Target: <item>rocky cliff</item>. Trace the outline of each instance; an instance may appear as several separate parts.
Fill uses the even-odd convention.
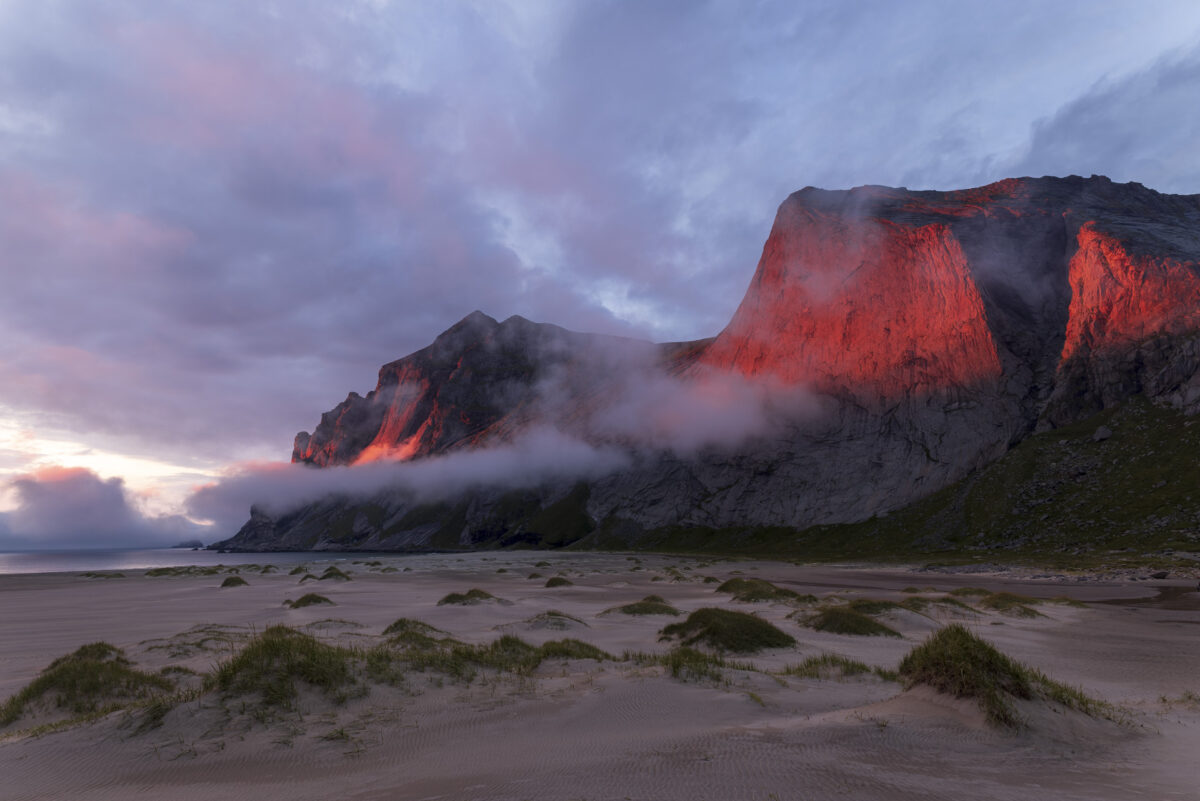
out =
[[[381,368],[378,386],[364,398],[353,393],[296,442],[292,460],[320,467],[382,459],[415,460],[511,440],[534,424],[550,426],[585,441],[615,443],[629,452],[624,469],[580,484],[570,475],[517,493],[478,489],[456,500],[432,505],[401,491],[369,499],[327,499],[273,516],[260,512],[230,544],[245,547],[441,547],[540,542],[603,536],[632,542],[652,530],[776,526],[795,528],[861,520],[905,506],[993,462],[1035,431],[1067,425],[1139,394],[1192,414],[1200,403],[1200,196],[1165,196],[1139,185],[1073,177],[1008,180],[977,189],[943,192],[867,187],[845,191],[801,190],[782,203],[745,297],[727,327],[713,339],[660,346],[579,334],[513,317],[501,323],[477,312],[439,336],[430,347]],[[600,424],[636,385],[664,377],[697,394],[731,379],[762,390],[755,397],[770,424],[747,429],[741,439],[685,449]],[[775,401],[800,393],[808,400],[797,407]]]

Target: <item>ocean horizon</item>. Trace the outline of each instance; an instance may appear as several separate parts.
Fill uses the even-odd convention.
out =
[[[235,553],[175,547],[171,548],[130,548],[0,551],[0,575],[97,571],[145,570],[157,567],[235,565],[255,563],[292,564],[317,560],[361,559],[370,555],[361,553],[292,552],[243,552]]]

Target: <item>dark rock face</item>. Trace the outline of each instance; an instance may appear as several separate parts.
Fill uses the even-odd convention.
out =
[[[502,323],[475,312],[440,336],[429,347],[381,368],[378,387],[364,398],[354,393],[323,417],[315,432],[298,434],[292,460],[320,467],[382,459],[407,460],[507,441],[535,423],[549,425],[587,441],[618,441],[632,451],[629,468],[589,482],[584,512],[594,525],[635,537],[642,531],[681,526],[804,526],[860,520],[914,502],[996,459],[1034,431],[1065,425],[1139,394],[1191,413],[1200,408],[1200,196],[1168,196],[1137,185],[1072,177],[1008,180],[976,189],[940,193],[868,186],[846,191],[801,190],[783,202],[746,295],[726,329],[713,339],[659,346],[580,334],[514,317]],[[699,388],[714,376],[734,376],[762,385],[806,388],[821,412],[783,419],[734,447],[708,448],[684,454],[611,436],[594,424],[621,386],[640,380],[643,372],[672,376]],[[350,522],[373,547],[418,547],[440,537],[443,544],[476,545],[500,494],[483,491],[467,506],[451,505],[423,528],[408,520],[416,501],[396,495],[374,499],[380,521]],[[276,522],[271,536],[253,533],[257,543],[302,529],[317,539],[303,547],[343,547],[321,539],[319,520],[363,503],[329,498]],[[529,529],[529,517],[566,497],[573,478],[531,491],[527,515],[511,517],[500,539]],[[246,528],[263,533],[265,522],[255,517]]]

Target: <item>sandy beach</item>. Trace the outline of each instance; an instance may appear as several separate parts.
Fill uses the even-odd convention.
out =
[[[0,796],[6,799],[626,799],[1194,799],[1200,785],[1200,684],[1194,668],[1200,661],[1200,600],[1193,580],[1078,581],[922,572],[903,568],[836,567],[643,555],[520,552],[369,559],[315,555],[305,568],[315,577],[334,564],[351,580],[307,580],[284,569],[239,568],[245,586],[221,587],[232,574],[149,576],[138,570],[107,578],[65,574],[0,575],[0,699],[16,695],[56,659],[101,639],[121,649],[138,670],[169,676],[190,694],[149,726],[143,708],[123,709],[66,727],[67,712],[37,704],[0,732]],[[382,631],[400,617],[421,621],[462,643],[482,646],[508,633],[534,645],[570,637],[597,647],[613,659],[547,658],[528,674],[478,669],[468,678],[415,669],[388,682],[362,678],[346,699],[304,690],[288,708],[263,712],[255,700],[201,688],[205,675],[269,627],[280,623],[330,644],[363,650],[388,642]],[[1043,701],[1018,701],[1019,728],[989,725],[977,704],[870,673],[808,677],[786,670],[815,655],[835,654],[889,671],[939,627],[959,622],[1009,656],[1109,704],[1118,714],[1094,717]],[[740,656],[713,677],[680,676],[645,656],[668,652],[659,630],[704,606],[754,613],[796,639],[796,645]],[[902,636],[856,636],[816,631],[804,624],[816,609],[848,604],[858,598],[906,603],[873,616]],[[763,579],[802,598],[748,604],[715,589],[732,577]],[[981,607],[965,587],[1030,596],[1035,617]],[[683,613],[678,617],[615,612],[653,593]],[[495,596],[477,604],[438,604],[441,598],[475,588]],[[312,591],[334,602],[297,610],[284,605]],[[913,603],[911,599],[961,599],[961,603]],[[569,584],[545,587],[557,575]]]

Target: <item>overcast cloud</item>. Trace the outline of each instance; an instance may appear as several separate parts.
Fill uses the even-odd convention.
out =
[[[210,472],[235,461],[287,457],[293,435],[347,394],[372,388],[379,365],[417,349],[474,308],[501,319],[513,314],[582,330],[673,340],[713,335],[727,322],[750,278],[778,203],[805,184],[841,188],[867,183],[943,189],[977,185],[1015,174],[1101,173],[1171,192],[1200,193],[1200,150],[1194,147],[1200,104],[1200,5],[1192,2],[709,2],[228,2],[0,0],[0,412],[35,434],[50,429],[92,447]]]

